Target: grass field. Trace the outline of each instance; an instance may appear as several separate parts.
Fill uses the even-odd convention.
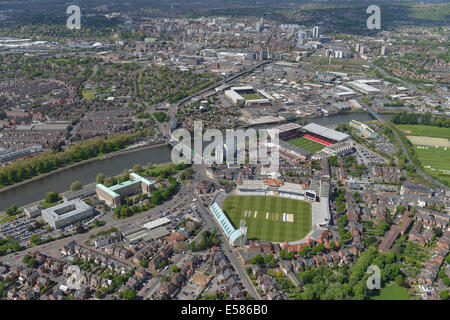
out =
[[[448,139],[444,138],[431,137],[419,136],[413,136],[407,135],[408,140],[410,140],[413,145],[420,145],[445,147],[450,148],[450,142]]]
[[[82,92],[83,100],[91,100],[95,99],[95,96],[96,90],[92,89],[88,90],[83,90]]]
[[[417,155],[420,161],[422,166],[426,172],[440,180],[446,180],[450,185],[450,148],[445,149],[441,147],[435,148],[436,147],[415,145],[414,147],[414,151]]]
[[[257,94],[241,94],[242,97],[247,100],[251,100],[262,99],[262,97]]]
[[[380,295],[376,296],[374,300],[409,300],[409,296],[406,288],[400,286],[395,283],[393,283],[380,290]]]
[[[450,128],[434,127],[430,126],[416,125],[396,125],[396,127],[408,135],[420,136],[424,136],[450,139]]]
[[[325,148],[325,145],[312,141],[303,137],[299,137],[291,140],[286,141],[293,145],[303,149],[308,150],[314,153],[315,153]]]
[[[230,218],[233,222],[235,226],[239,228],[241,220],[246,220],[247,232],[247,238],[279,242],[300,240],[312,229],[311,204],[307,202],[298,200],[269,196],[229,196],[225,201],[222,209]],[[293,214],[293,222],[283,221],[283,213]],[[249,215],[245,216],[246,211],[250,211]],[[256,219],[254,213],[257,212]],[[268,212],[268,220],[266,218]]]

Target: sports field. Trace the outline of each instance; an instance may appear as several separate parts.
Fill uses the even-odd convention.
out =
[[[420,145],[445,147],[450,148],[450,142],[448,139],[444,138],[429,137],[421,136],[413,136],[407,135],[406,137],[410,140],[413,145]]]
[[[409,295],[407,289],[398,285],[395,283],[391,283],[386,286],[386,287],[381,289],[379,295],[374,297],[375,300],[409,300]]]
[[[444,138],[450,139],[450,128],[437,127],[420,125],[396,125],[396,127],[408,135],[421,136]]]
[[[422,166],[426,172],[440,180],[446,180],[450,185],[450,148],[426,146],[414,145],[414,151],[417,155],[420,161]]]
[[[245,220],[247,229],[247,238],[279,242],[300,240],[312,229],[311,204],[307,202],[298,200],[271,196],[229,196],[225,201],[222,209],[229,217],[237,228],[239,228],[241,220]],[[284,216],[286,221],[282,221]]]
[[[262,99],[262,97],[257,94],[250,93],[252,94],[240,94],[243,98],[247,100],[251,100]]]
[[[302,149],[311,151],[311,152],[315,153],[321,150],[326,147],[326,146],[303,137],[299,137],[299,138],[292,139],[287,141],[289,143]]]

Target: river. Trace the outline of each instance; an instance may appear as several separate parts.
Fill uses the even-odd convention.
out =
[[[58,172],[34,181],[32,181],[0,193],[0,212],[13,205],[21,206],[44,199],[46,193],[50,191],[64,192],[70,189],[70,185],[75,181],[78,180],[85,184],[94,183],[97,174],[101,172],[108,176],[116,175],[122,173],[124,169],[129,169],[135,164],[145,165],[149,162],[155,164],[171,162],[171,149],[167,146],[153,148],[135,151],[100,160],[90,162]],[[374,119],[367,113],[354,113],[350,114],[340,114],[324,117],[312,119],[308,119],[308,123],[315,123],[326,126],[331,126],[354,119],[360,121],[368,121]],[[387,114],[382,114],[382,117],[387,120],[391,117]],[[272,125],[260,127],[272,127]]]
[[[171,160],[169,147],[164,146],[148,149],[138,150],[108,158],[85,163],[78,166],[69,168],[34,181],[30,182],[0,193],[0,212],[13,205],[22,206],[43,199],[46,193],[50,191],[64,192],[70,189],[70,185],[75,181],[78,180],[85,184],[94,183],[97,174],[101,172],[108,176],[116,175],[122,173],[124,169],[132,168],[134,164],[146,165],[149,161],[155,164],[166,163]]]

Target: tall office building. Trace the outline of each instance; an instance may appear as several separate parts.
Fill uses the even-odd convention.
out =
[[[358,43],[356,43],[355,50],[357,53],[359,52],[360,48],[360,44]]]
[[[264,19],[265,18],[261,17],[259,23],[257,24],[257,28],[260,33],[264,28]]]
[[[386,52],[386,47],[384,46],[382,46],[381,51],[381,56],[384,56]]]
[[[363,46],[361,46],[359,51],[361,55],[362,55],[366,53],[365,47]]]
[[[313,38],[319,38],[321,34],[321,27],[317,26],[316,25],[313,29]]]
[[[305,43],[308,37],[308,32],[303,30],[302,30],[298,32],[297,47],[299,47]]]

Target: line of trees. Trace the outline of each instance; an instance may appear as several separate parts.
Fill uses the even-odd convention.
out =
[[[443,127],[450,128],[450,119],[443,118],[437,117],[432,117],[431,113],[428,112],[422,115],[415,113],[402,112],[394,115],[391,117],[391,121],[395,124],[425,125],[428,126]]]
[[[135,142],[146,134],[146,131],[139,131],[132,133],[122,133],[110,136],[107,138],[98,138],[82,141],[68,148],[63,152],[56,152],[47,151],[40,155],[21,161],[17,161],[7,166],[0,168],[0,187],[11,185],[38,175],[52,171],[69,164],[85,160],[104,154],[119,150]]]

